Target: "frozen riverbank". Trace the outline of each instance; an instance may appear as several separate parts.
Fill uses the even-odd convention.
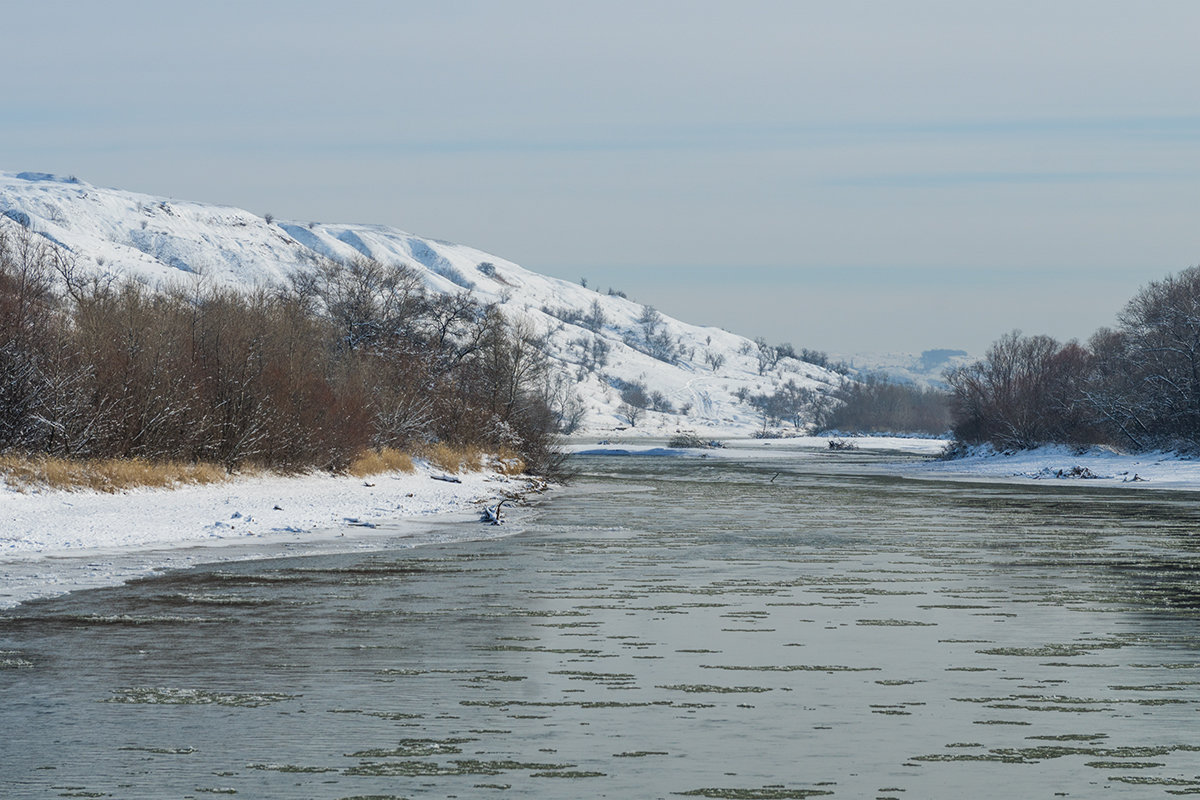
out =
[[[0,607],[83,588],[112,585],[159,570],[210,562],[329,551],[414,545],[432,541],[485,538],[515,531],[478,524],[479,507],[504,495],[529,491],[530,480],[486,472],[458,475],[459,484],[434,479],[442,473],[422,464],[414,473],[390,473],[363,479],[327,475],[250,477],[223,484],[109,494],[53,491],[24,493],[0,487]],[[729,439],[721,449],[673,449],[661,441],[642,439],[606,442],[578,439],[565,448],[578,455],[653,455],[782,462],[803,452],[829,459],[829,465],[919,479],[1020,483],[1049,482],[1083,486],[1200,491],[1200,461],[1166,453],[1123,454],[1096,448],[1082,453],[1060,446],[1009,454],[980,451],[968,457],[947,461],[936,459],[946,444],[945,440],[896,437],[845,437],[846,450],[829,450],[829,436],[771,440]],[[854,453],[896,453],[895,461],[871,459],[871,465],[855,463]]]
[[[661,442],[634,439],[594,442],[578,441],[568,446],[573,453],[584,455],[647,455],[771,459],[790,457],[801,451],[851,454],[855,452],[894,453],[904,457],[892,465],[875,463],[870,469],[916,478],[1013,482],[1072,481],[1095,486],[1119,486],[1142,489],[1200,490],[1200,459],[1164,452],[1124,453],[1098,446],[1084,450],[1057,444],[1025,451],[1001,452],[985,447],[972,449],[965,457],[944,460],[939,457],[950,442],[944,439],[885,436],[808,436],[783,439],[728,439],[718,449],[672,448]],[[834,451],[829,446],[833,440],[846,449]]]
[[[48,491],[22,493],[6,487],[0,490],[0,608],[33,597],[119,582],[155,569],[231,558],[262,557],[331,543],[341,549],[372,538],[414,536],[423,529],[410,522],[446,518],[462,523],[461,538],[486,534],[475,531],[480,506],[499,497],[529,491],[530,480],[491,472],[476,472],[453,476],[456,482],[436,479],[445,473],[420,463],[413,473],[384,473],[367,479],[320,474],[293,477],[253,476],[219,484],[115,493]]]
[[[1144,489],[1200,490],[1200,460],[1170,452],[1153,451],[1133,454],[1097,447],[1084,450],[1060,445],[1052,445],[1024,451],[997,452],[989,448],[979,448],[964,457],[923,463],[912,467],[911,472],[918,476],[957,478],[979,478],[1017,482],[1038,481],[1072,481],[1101,486],[1119,486]]]
[[[919,455],[936,456],[944,450],[948,442],[942,439],[891,436],[833,437],[827,436],[803,436],[775,439],[726,438],[720,440],[720,446],[711,448],[673,448],[663,440],[630,437],[622,439],[593,440],[580,437],[565,446],[566,451],[579,455],[706,455],[712,457],[749,457],[768,458],[783,457],[801,450],[828,450],[831,439],[845,443],[855,449],[874,451],[893,451]]]

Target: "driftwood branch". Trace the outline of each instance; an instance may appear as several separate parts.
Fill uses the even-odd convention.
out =
[[[508,501],[508,497],[498,502],[495,507],[485,507],[481,521],[489,522],[493,525],[498,525],[503,523],[501,509],[504,503]]]

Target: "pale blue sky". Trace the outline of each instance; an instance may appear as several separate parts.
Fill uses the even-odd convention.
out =
[[[490,2],[172,2],[45,0],[4,6],[7,73],[0,110],[0,168],[73,174],[100,185],[228,204],[299,220],[387,223],[419,234],[471,244],[544,272],[618,289],[682,318],[802,346],[841,352],[958,347],[978,352],[1008,328],[1080,338],[1107,323],[1139,285],[1200,261],[1200,47],[1200,4],[1190,0],[979,3],[949,2]]]

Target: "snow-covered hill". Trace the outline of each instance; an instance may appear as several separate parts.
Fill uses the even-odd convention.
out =
[[[562,386],[571,386],[580,399],[581,432],[598,435],[619,431],[657,435],[688,429],[702,436],[747,434],[762,427],[761,413],[737,396],[772,393],[790,381],[802,389],[826,393],[840,382],[840,375],[794,358],[783,358],[760,374],[759,348],[748,339],[717,328],[696,326],[668,317],[624,297],[598,293],[583,286],[531,272],[507,260],[466,246],[422,238],[385,226],[288,222],[261,217],[237,208],[170,199],[93,186],[79,180],[42,173],[0,173],[0,225],[25,225],[68,251],[81,268],[161,286],[200,279],[223,285],[260,286],[280,282],[312,262],[314,255],[343,259],[365,256],[387,263],[405,263],[419,270],[431,291],[451,293],[469,289],[481,300],[498,304],[507,316],[544,336]],[[634,427],[622,409],[622,390],[639,383],[663,410],[642,412]]]

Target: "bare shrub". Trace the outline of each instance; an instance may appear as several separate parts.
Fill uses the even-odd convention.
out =
[[[835,400],[827,394],[816,389],[799,385],[790,379],[770,394],[752,395],[742,386],[736,394],[743,402],[747,402],[762,413],[764,430],[773,424],[788,422],[798,429],[810,424],[817,428],[827,427],[829,415],[835,404]]]
[[[647,392],[644,384],[637,382],[629,382],[620,387],[620,395],[622,402],[640,409],[644,409],[650,406],[651,400],[650,396]]]
[[[650,393],[649,398],[649,402],[650,406],[654,411],[662,413],[674,413],[675,410],[673,405],[666,395],[660,391],[655,390]]]

